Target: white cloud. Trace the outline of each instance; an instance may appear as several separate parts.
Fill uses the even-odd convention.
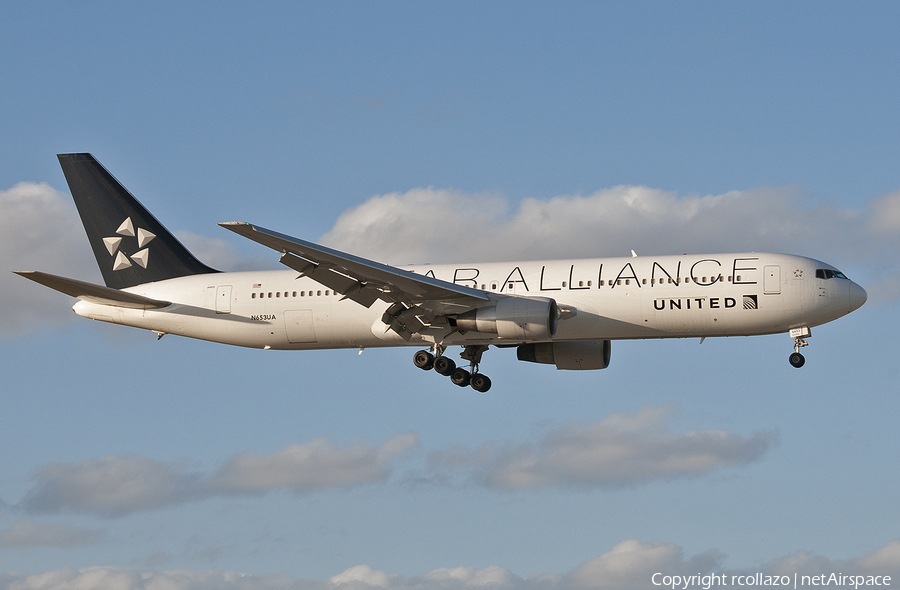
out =
[[[6,549],[28,547],[52,547],[69,548],[82,545],[89,545],[99,543],[105,536],[104,531],[72,528],[59,525],[44,524],[29,520],[21,520],[14,523],[7,529],[0,532],[0,549]]]
[[[428,262],[464,261],[472,254],[478,255],[472,261],[487,260],[486,253],[468,247],[468,239],[483,244],[492,237],[493,227],[507,209],[505,201],[499,197],[485,194],[467,194],[453,189],[415,188],[405,193],[392,193],[372,197],[364,203],[341,214],[332,230],[320,238],[323,243],[345,251],[390,264],[404,264]]]
[[[682,548],[674,543],[642,542],[630,538],[619,543],[609,551],[589,560],[578,567],[566,577],[564,587],[581,588],[638,589],[652,587],[651,579],[654,573],[662,572],[668,575],[694,575],[700,572],[706,573],[712,571],[721,559],[721,553],[711,550],[685,561]]]
[[[760,573],[764,575],[822,574],[839,573],[846,575],[891,575],[893,584],[900,576],[900,540],[896,540],[868,554],[850,560],[832,559],[800,552],[774,559],[763,565],[724,571],[718,568],[724,556],[714,548],[686,559],[682,547],[672,543],[650,542],[628,539],[620,542],[611,549],[579,565],[567,573],[537,573],[520,576],[500,566],[494,565],[479,569],[468,567],[439,568],[421,575],[407,576],[374,569],[367,565],[354,566],[327,579],[304,579],[285,574],[248,575],[231,571],[205,571],[179,570],[153,572],[124,567],[63,568],[34,575],[9,573],[0,575],[0,590],[61,590],[73,588],[92,588],[98,590],[188,590],[227,589],[254,590],[258,589],[325,590],[470,590],[547,590],[606,589],[613,590],[646,589],[665,587],[652,585],[652,576],[658,573],[662,576],[725,575],[728,583],[712,587],[731,586],[731,576]],[[694,588],[703,586],[701,580],[695,580]]]
[[[70,464],[50,464],[40,469],[33,477],[38,483],[27,495],[22,503],[23,507],[32,512],[55,512],[63,509],[78,512],[91,512],[114,516],[180,502],[199,492],[200,475],[190,473],[178,466],[161,463],[149,458],[111,455],[103,458]]]
[[[799,191],[790,187],[733,191],[720,195],[680,197],[673,193],[641,186],[618,186],[584,195],[564,195],[546,199],[524,199],[514,214],[507,215],[508,206],[502,198],[426,188],[374,197],[341,215],[333,229],[321,239],[334,247],[396,262],[399,255],[420,262],[431,261],[492,260],[629,255],[630,248],[646,254],[762,250],[777,251],[834,230],[859,214],[851,210],[804,206]]]
[[[606,487],[639,484],[650,480],[698,476],[721,467],[741,465],[758,460],[775,444],[777,436],[770,432],[757,432],[746,438],[724,430],[703,430],[674,434],[667,431],[666,422],[675,410],[675,405],[655,406],[646,405],[633,415],[615,413],[601,421],[567,425],[549,434],[537,445],[525,444],[514,446],[492,443],[474,449],[449,449],[432,453],[429,458],[432,468],[441,476],[460,470],[487,487],[511,490],[553,486]]]
[[[31,512],[50,513],[62,510],[116,516],[214,496],[266,492],[276,489],[291,489],[297,492],[308,492],[330,488],[355,486],[386,480],[391,474],[391,462],[419,444],[415,433],[405,433],[390,438],[377,448],[358,443],[344,448],[337,447],[324,437],[305,444],[292,444],[273,454],[261,456],[251,452],[237,455],[218,471],[208,476],[179,465],[162,463],[149,458],[113,455],[104,458],[69,464],[52,464],[39,469],[33,478],[37,482],[21,502],[21,507]]]
[[[341,573],[330,578],[329,581],[333,586],[345,588],[355,586],[376,587],[385,588],[389,586],[391,582],[391,576],[382,571],[378,571],[374,570],[367,565],[359,565],[350,568]]]
[[[74,300],[13,274],[14,270],[38,270],[88,280],[95,280],[100,276],[72,201],[45,183],[20,182],[8,190],[0,192],[0,337],[14,337],[39,327],[68,323],[78,318],[71,309]]]
[[[327,489],[349,487],[387,481],[399,460],[419,446],[417,433],[407,432],[391,437],[376,447],[359,443],[340,447],[323,437],[302,444],[294,443],[267,455],[250,452],[237,454],[216,471],[208,474],[190,470],[184,465],[162,463],[146,457],[112,456],[68,464],[51,464],[40,468],[33,477],[36,483],[18,505],[32,513],[79,512],[115,516],[217,496],[263,494],[276,489],[288,489],[301,494]],[[634,485],[652,480],[699,476],[719,468],[743,465],[760,459],[776,442],[776,434],[761,431],[745,437],[723,430],[703,430],[672,434],[665,425],[676,409],[674,405],[644,406],[633,415],[613,413],[602,421],[568,424],[550,433],[537,444],[487,443],[476,449],[448,448],[429,454],[430,478],[435,481],[448,481],[460,475],[492,489],[513,490],[551,486],[570,486],[588,488]]]
[[[900,191],[893,191],[870,200],[869,204],[872,211],[872,215],[869,222],[872,230],[882,233],[896,235],[900,230]]]
[[[0,590],[66,590],[79,589],[106,590],[264,590],[324,590],[333,587],[324,581],[310,581],[296,579],[286,574],[252,575],[228,571],[206,571],[174,570],[162,572],[147,572],[128,567],[102,567],[75,568],[66,567],[34,575],[13,574],[0,574]]]
[[[210,481],[210,488],[226,493],[262,492],[276,488],[289,488],[301,493],[335,487],[342,487],[385,480],[389,475],[389,466],[394,459],[418,445],[418,438],[415,433],[409,432],[392,437],[379,448],[356,444],[342,449],[323,436],[305,444],[292,444],[277,452],[264,456],[253,453],[243,453],[232,458]]]
[[[417,433],[407,432],[391,437],[377,447],[358,443],[340,447],[323,437],[302,444],[294,443],[266,456],[251,452],[237,454],[210,475],[190,470],[183,465],[162,463],[146,457],[114,456],[68,464],[49,464],[34,473],[35,484],[18,506],[36,514],[69,511],[115,516],[216,496],[262,494],[279,488],[301,493],[363,485],[388,480],[398,460],[410,454],[419,444]],[[488,443],[474,450],[451,448],[430,453],[431,479],[445,481],[460,473],[488,487],[509,490],[550,486],[605,487],[639,484],[650,480],[698,476],[722,467],[737,466],[759,460],[776,441],[774,433],[759,432],[747,437],[721,430],[704,430],[673,434],[666,429],[666,422],[676,409],[674,405],[644,406],[633,415],[613,413],[602,421],[566,425],[549,434],[538,445]]]
[[[260,250],[250,256],[244,255],[237,251],[233,244],[221,238],[213,238],[185,231],[176,231],[175,234],[179,241],[200,261],[215,269],[228,272],[278,268],[277,254],[268,249]]]
[[[799,551],[789,555],[771,560],[764,567],[765,571],[770,572],[774,575],[791,575],[795,572],[802,575],[819,575],[833,571],[848,574],[887,575],[900,576],[900,540],[893,540],[886,545],[858,558],[846,560],[832,560],[803,551]]]

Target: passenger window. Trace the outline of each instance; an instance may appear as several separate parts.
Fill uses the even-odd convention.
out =
[[[567,282],[565,281],[562,282],[562,287],[567,287]]]
[[[642,282],[645,286],[647,284],[647,280],[645,279],[643,279]]]
[[[298,294],[295,290],[293,293],[292,291],[292,297],[296,298]]]
[[[587,284],[589,287],[592,286],[592,281],[589,280]]]
[[[330,292],[331,291],[327,290],[325,292],[325,296],[329,296]]]
[[[318,291],[317,292],[317,296],[321,296],[322,295],[322,291],[320,290]]]
[[[251,298],[255,299],[256,297],[256,293],[252,293]]]

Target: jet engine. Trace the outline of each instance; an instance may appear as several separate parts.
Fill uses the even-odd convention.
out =
[[[485,333],[496,333],[501,337],[519,341],[533,339],[544,339],[552,337],[556,332],[559,311],[555,300],[547,298],[509,297],[499,300],[495,305],[478,308],[455,316],[456,327],[461,330]]]
[[[517,347],[517,359],[523,361],[556,365],[557,369],[576,370],[590,370],[603,369],[609,366],[611,351],[611,340],[602,340],[600,341],[577,341],[525,344]]]

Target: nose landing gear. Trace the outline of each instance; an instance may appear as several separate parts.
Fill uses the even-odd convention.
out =
[[[416,366],[424,370],[434,369],[439,374],[450,377],[452,383],[461,387],[469,386],[481,393],[487,392],[491,386],[491,380],[485,375],[478,372],[478,368],[483,352],[488,349],[488,345],[471,345],[465,346],[461,358],[470,361],[470,370],[457,366],[453,360],[443,355],[445,347],[440,345],[435,345],[433,349],[435,354],[426,350],[417,351],[414,355],[413,361]]]
[[[790,335],[794,341],[794,351],[789,357],[789,361],[792,366],[796,368],[802,367],[805,363],[805,358],[800,352],[800,348],[803,347],[808,346],[808,342],[804,339],[811,336],[811,332],[809,328],[804,326],[805,327],[790,329]]]

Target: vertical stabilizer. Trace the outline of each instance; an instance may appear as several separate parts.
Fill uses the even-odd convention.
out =
[[[218,272],[200,262],[89,153],[77,154],[58,154],[59,160],[105,283],[110,288],[119,289],[182,276]]]

